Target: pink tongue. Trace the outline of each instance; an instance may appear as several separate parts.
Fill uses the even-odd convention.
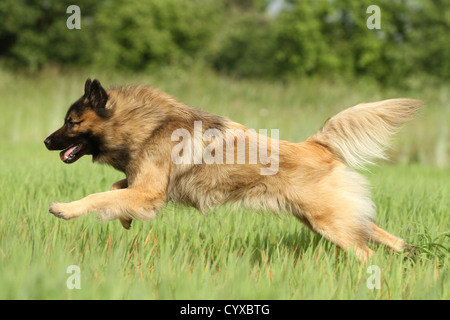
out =
[[[66,160],[72,152],[77,146],[75,146],[69,149],[64,153],[63,160]]]

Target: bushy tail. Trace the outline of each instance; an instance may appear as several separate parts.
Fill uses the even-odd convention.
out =
[[[377,102],[360,104],[342,111],[333,117],[327,120],[322,128],[307,140],[327,146],[350,167],[355,169],[362,168],[367,164],[372,164],[374,159],[386,159],[385,151],[389,144],[390,136],[397,132],[401,125],[412,118],[423,104],[422,101],[411,99],[390,99]]]

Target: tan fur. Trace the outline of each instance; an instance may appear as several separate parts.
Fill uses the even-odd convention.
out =
[[[320,130],[309,139],[314,142],[326,145],[331,148],[336,155],[339,155],[344,162],[351,167],[356,169],[363,168],[367,164],[373,164],[372,159],[386,159],[385,151],[389,144],[389,139],[399,128],[404,123],[412,118],[423,104],[421,101],[412,99],[390,99],[377,102],[360,104],[345,110],[328,120]]]
[[[89,109],[79,116],[83,121],[75,130],[77,134],[85,129],[102,138],[105,151],[93,160],[111,165],[126,174],[126,178],[115,183],[110,191],[94,194],[70,203],[51,203],[49,211],[58,217],[69,219],[92,212],[98,212],[103,219],[119,219],[124,227],[128,229],[133,219],[151,220],[165,203],[170,200],[190,205],[204,212],[228,202],[262,211],[287,212],[292,214],[309,228],[325,237],[345,250],[354,251],[360,260],[364,261],[374,252],[366,245],[370,241],[383,244],[399,252],[407,246],[405,241],[390,234],[376,226],[374,222],[375,206],[370,199],[367,180],[351,168],[360,167],[374,158],[384,158],[383,151],[390,135],[419,108],[420,103],[410,99],[399,99],[355,106],[344,111],[327,121],[322,129],[306,141],[301,143],[279,141],[279,167],[276,173],[271,175],[261,175],[260,169],[267,166],[259,162],[251,164],[248,159],[255,151],[246,146],[245,163],[219,164],[174,164],[171,160],[171,151],[178,142],[170,140],[174,130],[182,128],[193,134],[195,121],[202,120],[204,131],[215,128],[221,131],[240,129],[248,133],[245,126],[188,106],[157,89],[140,86],[126,86],[107,90],[108,99],[105,107],[111,115],[104,119]],[[234,145],[235,160],[242,156],[236,148],[239,137],[224,137],[223,147]],[[276,151],[269,148],[270,158],[275,160]],[[202,141],[204,148],[209,142]],[[248,143],[250,135],[244,137]],[[272,141],[268,136],[267,145]],[[254,133],[258,140],[262,137]]]

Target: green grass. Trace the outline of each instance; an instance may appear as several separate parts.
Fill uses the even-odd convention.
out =
[[[410,96],[428,101],[430,107],[398,136],[393,153],[396,164],[383,164],[364,174],[371,180],[373,197],[378,207],[377,222],[381,227],[417,246],[421,252],[414,260],[380,247],[367,266],[362,264],[354,257],[343,252],[334,245],[309,231],[292,217],[257,213],[243,209],[232,211],[226,205],[205,216],[192,209],[171,203],[160,212],[154,222],[134,222],[131,230],[125,231],[118,221],[100,222],[94,214],[67,221],[57,219],[47,212],[50,201],[72,201],[91,193],[108,190],[114,181],[123,178],[122,174],[110,168],[94,164],[86,157],[71,165],[62,164],[57,153],[46,151],[42,142],[46,135],[61,125],[66,108],[81,92],[86,75],[77,73],[63,74],[54,70],[48,70],[33,77],[0,72],[0,149],[0,299],[450,299],[449,253],[450,173],[447,140],[442,128],[448,128],[450,98],[444,88],[425,88],[413,92],[382,89],[369,82],[352,84],[332,83],[315,79],[282,85],[259,81],[237,81],[195,71],[193,75],[175,70],[149,76],[94,75],[104,80],[106,86],[122,83],[141,82],[157,86],[190,104],[220,114],[226,115],[253,128],[279,128],[281,138],[300,141],[317,129],[325,119],[344,107],[361,102],[397,96]],[[81,268],[81,289],[68,290],[66,283],[70,275],[66,271],[71,264]],[[366,283],[371,275],[367,270],[368,265],[377,265],[381,270],[381,289],[370,290]]]

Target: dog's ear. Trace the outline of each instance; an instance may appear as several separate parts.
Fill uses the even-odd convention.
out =
[[[108,99],[108,96],[105,90],[97,79],[93,79],[95,80],[90,84],[89,93],[87,97],[94,110],[99,111],[105,108],[106,103]],[[90,82],[90,78],[86,81],[86,85]]]
[[[92,82],[90,78],[87,78],[86,82],[85,83],[85,91],[84,95],[87,99],[88,98],[90,94],[91,86]]]

